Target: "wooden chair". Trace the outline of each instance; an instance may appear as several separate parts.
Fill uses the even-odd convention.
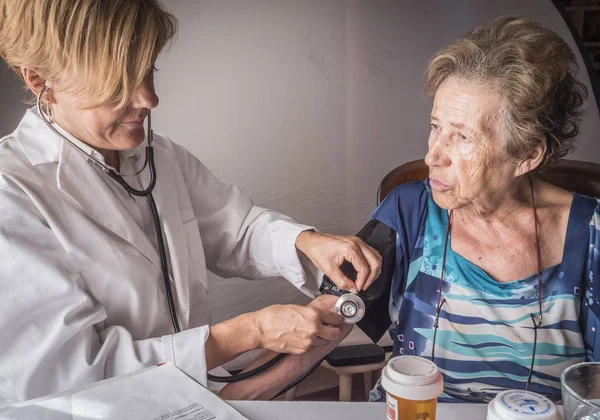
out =
[[[563,159],[546,167],[543,172],[537,175],[541,179],[567,190],[594,197],[600,197],[600,164],[580,161]],[[379,204],[394,187],[407,182],[416,181],[421,181],[427,178],[429,170],[422,159],[406,163],[394,169],[387,174],[381,182],[378,190],[377,201]]]

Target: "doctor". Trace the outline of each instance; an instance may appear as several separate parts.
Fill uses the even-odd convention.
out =
[[[176,20],[155,0],[0,0],[0,55],[20,75],[33,94],[40,96],[42,113],[30,108],[15,131],[0,140],[0,406],[44,395],[169,361],[204,384],[208,371],[246,351],[257,348],[296,354],[338,341],[343,333],[339,318],[324,303],[307,306],[277,305],[211,326],[207,308],[207,269],[223,277],[239,276],[251,279],[282,276],[309,295],[315,295],[317,268],[327,274],[345,289],[354,285],[338,270],[343,260],[349,260],[360,273],[356,288],[366,288],[380,273],[380,256],[357,238],[321,234],[282,215],[257,206],[235,187],[219,183],[199,160],[164,135],[155,134],[153,143],[157,178],[153,193],[163,234],[157,237],[149,200],[130,194],[100,167],[115,169],[132,188],[143,191],[151,181],[143,142],[147,141],[144,122],[158,103],[153,81],[153,62],[176,31]],[[159,239],[164,240],[168,275],[164,283]],[[171,290],[174,315],[168,309],[167,289]],[[175,334],[173,315],[182,330]]]

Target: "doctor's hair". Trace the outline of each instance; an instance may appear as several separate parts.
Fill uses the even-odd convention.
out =
[[[546,152],[540,168],[549,163],[565,156],[573,150],[581,119],[584,113],[583,103],[587,96],[587,87],[577,79],[579,67],[573,51],[560,36],[527,18],[501,17],[479,27],[438,52],[431,60],[425,74],[425,92],[429,98],[434,98],[437,90],[443,81],[452,76],[472,81],[487,83],[501,94],[505,103],[501,112],[500,131],[503,138],[505,156],[509,161],[517,162],[531,155],[532,151],[541,143],[545,146]]]
[[[0,0],[0,55],[21,78],[23,68],[32,68],[46,80],[54,82],[59,81],[65,84],[64,90],[77,95],[85,95],[92,99],[88,107],[92,108],[106,105],[121,108],[127,105],[135,89],[153,69],[154,63],[162,49],[172,40],[177,30],[177,22],[174,16],[167,12],[159,0]],[[45,81],[40,81],[40,89]]]

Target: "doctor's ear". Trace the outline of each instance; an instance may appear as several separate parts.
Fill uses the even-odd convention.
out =
[[[43,99],[47,102],[52,104],[56,103],[52,91],[53,83],[47,80],[34,69],[25,67],[21,69],[21,73],[24,80],[27,86],[32,92],[36,97],[45,85],[48,88],[45,94]]]

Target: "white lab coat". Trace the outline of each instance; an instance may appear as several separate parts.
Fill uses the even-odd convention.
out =
[[[305,269],[295,248],[296,235],[310,227],[297,224],[283,215],[258,207],[235,187],[219,183],[202,163],[183,148],[155,133],[155,156],[158,178],[154,193],[169,251],[172,288],[182,333],[174,334],[166,300],[158,252],[106,183],[113,182],[98,171],[80,154],[48,128],[34,109],[29,109],[15,132],[0,140],[0,406],[70,388],[164,362],[171,362],[202,383],[207,383],[204,344],[209,334],[207,306],[207,268],[221,276],[239,276],[247,278],[284,277],[309,295],[317,289],[315,270]]]

